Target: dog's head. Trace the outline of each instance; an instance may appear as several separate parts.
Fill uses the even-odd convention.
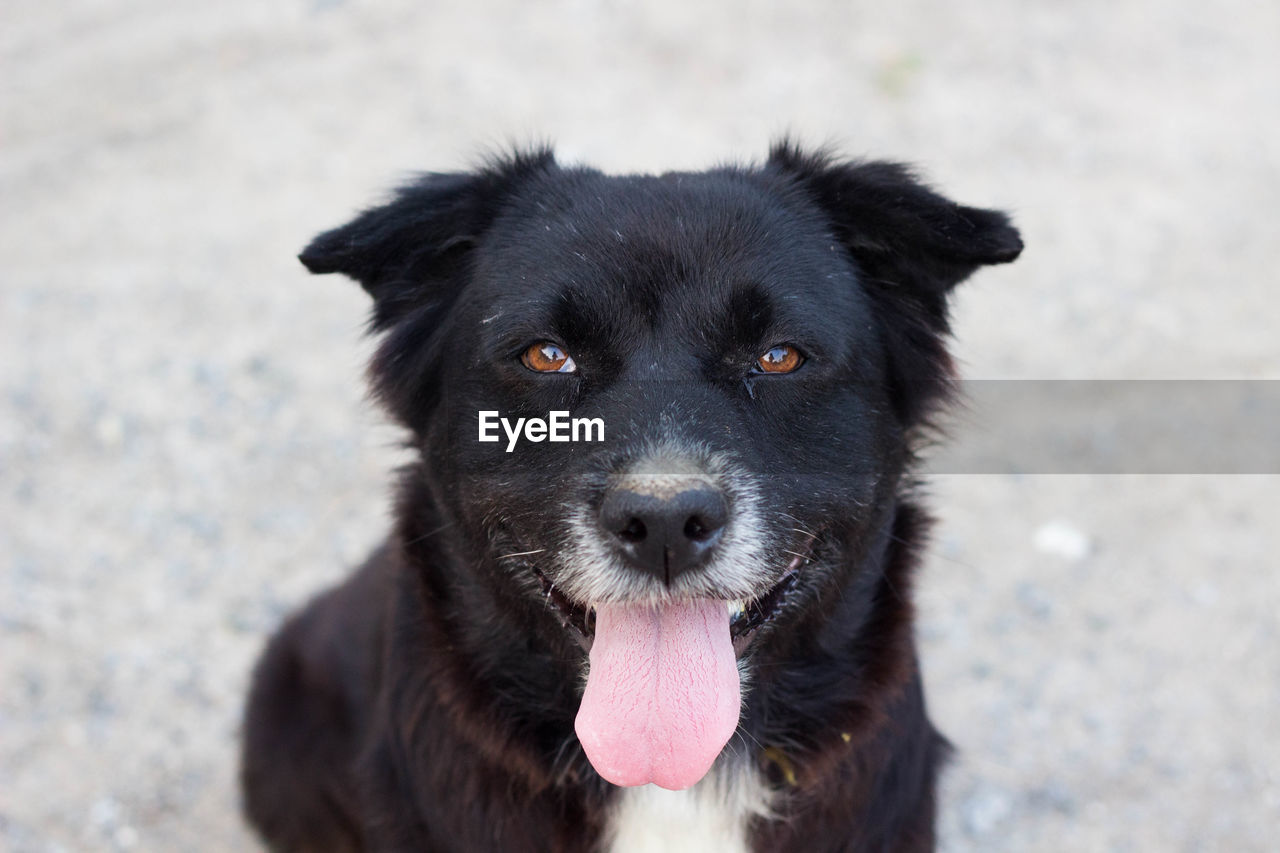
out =
[[[420,469],[468,564],[465,582],[482,589],[540,642],[580,641],[591,649],[591,668],[577,728],[592,763],[611,782],[684,787],[701,777],[738,722],[738,661],[788,641],[787,629],[833,606],[884,537],[915,432],[946,393],[951,374],[944,345],[948,292],[980,265],[1012,261],[1022,249],[1018,234],[1002,213],[957,205],[922,186],[901,165],[839,162],[781,144],[761,167],[621,178],[557,165],[548,151],[510,157],[473,173],[426,176],[350,223],[318,237],[300,257],[312,272],[342,272],[359,281],[374,299],[373,327],[384,335],[370,371],[376,395],[414,434],[424,460]]]

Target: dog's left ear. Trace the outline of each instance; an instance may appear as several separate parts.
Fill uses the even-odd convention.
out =
[[[868,285],[904,289],[929,309],[943,310],[943,296],[980,266],[1015,261],[1023,249],[1022,239],[1005,214],[998,211],[962,206],[936,193],[915,179],[906,167],[891,162],[837,163],[825,154],[806,154],[787,141],[772,148],[767,167],[796,177],[829,216],[840,238],[868,279]]]

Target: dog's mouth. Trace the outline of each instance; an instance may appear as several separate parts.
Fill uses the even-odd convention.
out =
[[[761,629],[772,621],[782,609],[796,585],[802,567],[811,561],[817,537],[812,537],[802,552],[789,552],[792,556],[778,581],[761,594],[752,598],[731,600],[724,602],[729,614],[730,639],[735,653],[739,657],[744,653]],[[562,592],[540,568],[532,566],[533,573],[540,582],[545,599],[562,624],[579,642],[586,652],[590,652],[595,636],[596,609],[573,600]]]
[[[733,601],[706,596],[658,603],[601,601],[594,609],[578,604],[556,589],[544,573],[538,572],[549,604],[589,652],[587,678],[574,728],[588,760],[605,780],[624,787],[651,783],[667,789],[685,789],[704,777],[738,727],[741,705],[740,660],[755,637],[782,612],[818,537],[813,537],[802,552],[794,552],[776,581],[767,590],[746,600]]]
[[[600,601],[593,607],[566,594],[536,565],[526,563],[539,582],[548,608],[587,653],[586,681],[574,729],[589,761],[602,778],[621,787],[651,783],[667,789],[686,789],[704,777],[738,727],[741,704],[740,663],[752,644],[786,609],[796,591],[804,566],[812,562],[826,537],[814,533],[794,552],[769,588],[739,601],[709,596],[652,603],[644,601]]]

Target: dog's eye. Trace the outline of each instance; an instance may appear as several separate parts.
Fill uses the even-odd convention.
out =
[[[530,346],[522,355],[522,363],[532,371],[547,373],[551,372],[570,373],[576,372],[576,365],[573,359],[561,348],[557,345],[548,341],[541,341]]]
[[[783,374],[792,372],[801,366],[805,359],[796,348],[788,344],[783,344],[772,348],[758,358],[756,364],[756,371],[762,373]]]

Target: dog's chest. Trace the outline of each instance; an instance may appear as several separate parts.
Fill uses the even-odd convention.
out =
[[[724,770],[717,768],[693,788],[683,791],[669,791],[653,785],[625,789],[620,795],[612,813],[606,836],[609,841],[605,848],[612,853],[688,853],[711,851],[718,853],[748,853],[748,826],[752,817],[770,815],[769,791],[755,771],[750,769]]]

